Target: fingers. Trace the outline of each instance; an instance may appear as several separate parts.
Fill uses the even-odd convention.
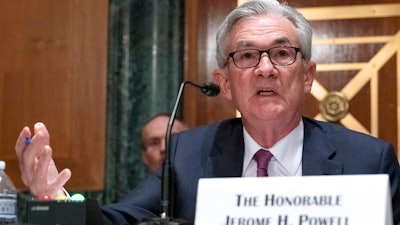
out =
[[[32,177],[33,177],[32,181],[29,186],[32,194],[36,196],[48,195],[53,198],[56,198],[62,191],[64,184],[69,180],[71,176],[71,172],[69,169],[65,169],[59,174],[52,158],[52,150],[49,146],[45,146],[43,153],[38,162],[37,167],[34,172]]]
[[[50,145],[50,136],[48,131],[44,124],[40,122],[39,122],[34,125],[34,131],[35,135],[32,138],[32,142],[35,142],[36,144],[44,146],[45,145]]]
[[[43,125],[41,129],[37,129],[35,124],[35,133],[31,140],[30,144],[27,146],[24,144],[26,136],[23,136],[29,133],[23,129],[17,143],[16,151],[19,156],[19,164],[21,172],[22,181],[23,181],[25,185],[29,186],[35,176],[34,172],[35,173],[38,166],[48,166],[49,164],[44,165],[39,162],[44,161],[43,155],[46,155],[45,146],[48,146],[49,142],[49,136],[47,131]],[[49,161],[49,156],[51,160],[51,155],[46,157]]]
[[[31,137],[31,133],[29,128],[28,127],[24,127],[20,133],[18,138],[16,142],[15,149],[16,154],[18,159],[20,171],[21,171],[21,177],[24,184],[27,185],[29,182],[29,172],[27,175],[26,171],[30,171],[25,168],[29,167],[24,160],[24,153],[26,149],[26,145],[25,142],[26,138],[30,138]]]
[[[15,146],[15,149],[17,157],[20,158],[22,157],[23,151],[25,147],[25,142],[26,138],[30,138],[31,137],[31,133],[29,127],[24,127],[20,133]]]
[[[62,190],[63,190],[63,187],[71,177],[71,171],[68,169],[63,169],[58,176],[54,181],[49,184],[47,192],[52,198],[56,198],[57,196],[62,195],[64,194]]]
[[[42,154],[40,158],[38,159],[34,169],[33,169],[31,173],[27,171],[25,171],[26,176],[30,176],[27,178],[28,182],[27,186],[28,186],[32,194],[37,196],[46,195],[47,195],[46,190],[47,190],[48,180],[48,168],[52,160],[52,152],[50,147],[46,146],[44,149]]]
[[[34,134],[32,138],[29,127],[24,127],[20,133],[15,146],[15,150],[19,161],[19,165],[21,172],[21,177],[23,182],[30,190],[32,194],[38,196],[45,195],[49,195],[54,198],[62,191],[62,188],[66,182],[71,178],[71,171],[68,169],[64,169],[60,174],[52,158],[52,150],[50,146],[50,136],[47,129],[44,124],[39,122],[34,125]],[[26,138],[31,138],[30,144],[27,146],[25,142]]]

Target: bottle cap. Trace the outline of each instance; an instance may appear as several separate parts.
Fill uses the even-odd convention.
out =
[[[6,166],[6,165],[5,161],[0,161],[0,170],[5,170]]]

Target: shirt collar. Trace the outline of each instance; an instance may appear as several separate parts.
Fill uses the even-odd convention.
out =
[[[275,145],[268,149],[274,156],[272,160],[277,160],[280,165],[291,175],[293,176],[301,174],[301,162],[303,145],[304,133],[304,125],[301,119],[299,125],[294,129],[287,135],[276,143]],[[245,147],[245,151],[243,165],[244,170],[247,169],[254,155],[259,149],[264,148],[257,144],[254,140],[249,134],[243,126],[244,143]]]

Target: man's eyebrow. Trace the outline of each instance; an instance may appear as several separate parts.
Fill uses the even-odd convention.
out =
[[[236,48],[245,47],[250,47],[255,45],[251,42],[245,41],[240,41],[242,42],[238,42],[236,45]]]
[[[288,38],[284,37],[280,38],[278,38],[274,40],[273,39],[272,45],[278,45],[287,44],[291,44],[291,42]],[[246,47],[253,47],[255,44],[253,42],[245,41],[241,41],[237,43],[235,47],[237,48],[235,49]]]
[[[274,41],[273,43],[278,44],[284,44],[289,43],[290,44],[291,43],[289,39],[285,37],[281,38],[279,38]]]

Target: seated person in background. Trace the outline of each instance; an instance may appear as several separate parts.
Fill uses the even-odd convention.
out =
[[[284,3],[282,4],[275,0],[255,0],[244,3],[229,14],[220,27],[217,34],[217,48],[216,57],[219,68],[215,69],[213,75],[214,81],[220,86],[222,95],[234,105],[241,114],[242,118],[236,118],[184,131],[175,135],[171,143],[171,161],[175,177],[175,217],[194,222],[198,180],[202,178],[215,177],[240,177],[257,176],[257,164],[253,157],[258,151],[269,151],[273,156],[268,168],[268,176],[297,176],[359,174],[388,174],[390,178],[394,224],[400,223],[400,167],[393,146],[387,142],[334,124],[313,120],[302,115],[305,97],[310,93],[316,70],[316,63],[311,60],[312,29],[309,23],[298,11]],[[49,134],[43,124],[37,124],[30,145],[26,147],[24,143],[26,137],[31,137],[30,129],[24,128],[17,139],[16,150],[24,183],[29,187],[33,195],[47,194],[53,196],[59,192],[71,176],[71,171],[67,168],[58,173],[51,156],[52,150],[49,144]],[[138,221],[160,215],[161,187],[161,173],[157,171],[117,203],[103,206],[102,211],[106,224],[133,224]]]
[[[162,159],[165,151],[165,142],[166,130],[169,122],[170,114],[164,113],[166,114],[158,114],[150,118],[145,124],[142,129],[141,134],[141,152],[142,160],[151,173],[155,172],[160,167],[162,163]],[[174,134],[188,129],[188,126],[177,118],[174,122],[171,133]]]

